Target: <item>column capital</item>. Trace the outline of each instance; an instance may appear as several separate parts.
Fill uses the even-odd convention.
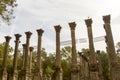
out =
[[[85,19],[85,24],[88,26],[86,27],[91,27],[92,21],[92,19]]]
[[[29,47],[31,53],[33,50],[35,49],[33,47]]]
[[[19,34],[15,34],[16,40],[20,40],[18,39],[22,36]]]
[[[25,45],[27,44],[22,44],[23,47],[27,46]]]
[[[55,25],[57,26],[54,26],[56,32],[60,32],[61,28],[61,26],[59,25]]]
[[[37,30],[38,35],[42,36],[42,33],[45,31],[41,29],[37,29],[36,32]]]
[[[104,23],[110,23],[110,19],[112,17],[110,15],[107,15],[103,16],[103,19]]]
[[[71,29],[71,30],[75,30],[76,24],[75,22],[71,22],[69,23],[68,23]]]
[[[10,42],[8,41],[12,38],[9,36],[5,36],[6,42]]]
[[[29,31],[27,32],[25,32],[27,38],[31,38],[29,37],[33,34]]]

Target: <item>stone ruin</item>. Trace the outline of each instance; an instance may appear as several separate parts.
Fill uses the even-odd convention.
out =
[[[72,60],[71,69],[71,80],[104,80],[102,72],[101,61],[99,54],[100,54],[100,51],[97,51],[97,56],[95,53],[93,40],[92,27],[92,19],[86,19],[85,22],[87,28],[89,43],[89,54],[90,52],[89,61],[81,52],[77,52],[79,53],[80,63],[80,70],[77,68],[79,67],[77,63],[77,55],[76,48],[75,31],[76,23],[74,22],[69,23],[69,25],[71,32],[72,50],[72,57],[71,62]],[[36,30],[38,34],[38,38],[37,55],[37,59],[34,73],[31,72],[32,53],[34,48],[29,46],[30,42],[30,38],[32,34],[30,31],[26,32],[25,31],[26,37],[26,42],[27,43],[23,44],[23,56],[21,72],[20,74],[21,76],[18,75],[17,66],[18,46],[19,48],[20,39],[21,35],[19,34],[15,34],[15,38],[16,38],[15,42],[15,46],[13,62],[13,68],[11,76],[9,79],[10,80],[51,80],[51,76],[43,76],[42,73],[41,61],[42,39],[42,35],[44,32],[45,31],[41,29],[37,29],[39,30]],[[113,38],[110,23],[110,15],[105,15],[107,16],[103,16],[104,25],[105,33],[106,31],[105,41],[107,45],[107,47],[106,48],[109,55],[110,70],[110,74],[111,80],[120,80],[120,65],[117,60],[115,50]],[[56,66],[55,70],[56,74],[55,79],[58,80],[62,80],[63,74],[60,57],[61,57],[60,52],[60,32],[62,27],[59,25],[55,25],[57,26],[54,26],[56,33]],[[7,66],[7,60],[8,48],[11,37],[9,36],[5,36],[6,43],[5,43],[3,60],[2,65],[2,69],[0,69],[0,80],[8,80],[8,76],[7,69],[6,64]],[[97,63],[97,59],[98,57],[99,64]],[[28,54],[28,53],[30,53],[29,57]]]

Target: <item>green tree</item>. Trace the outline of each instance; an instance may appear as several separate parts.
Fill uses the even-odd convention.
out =
[[[108,53],[106,53],[103,51],[101,51],[100,55],[102,68],[103,70],[103,74],[104,80],[110,80],[110,70],[109,61],[108,56],[109,58]]]
[[[61,51],[61,62],[63,73],[63,80],[70,80],[71,78],[71,61],[72,47],[70,46],[66,46],[62,48]]]
[[[16,1],[17,0],[0,0],[0,19],[1,19],[5,22],[9,24],[10,24],[10,20],[15,18],[13,15],[14,11],[14,8],[17,6]]]

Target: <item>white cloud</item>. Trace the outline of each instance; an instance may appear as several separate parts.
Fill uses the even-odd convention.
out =
[[[21,44],[25,42],[25,36],[24,32],[29,31],[33,32],[33,34],[31,38],[31,45],[37,44],[37,38],[36,29],[42,28],[45,32],[43,34],[43,47],[45,47],[48,52],[54,52],[55,46],[55,34],[54,25],[59,25],[59,23],[62,27],[61,32],[61,41],[66,40],[70,40],[71,38],[70,29],[68,23],[71,22],[75,21],[77,25],[76,28],[76,37],[77,39],[82,38],[87,38],[87,31],[86,26],[84,20],[85,19],[88,17],[92,18],[93,22],[92,26],[93,30],[93,36],[95,37],[100,36],[105,34],[103,27],[103,23],[102,16],[104,15],[111,14],[112,20],[110,21],[113,21],[113,25],[112,27],[113,33],[115,40],[119,41],[120,39],[115,36],[119,34],[117,34],[115,33],[119,30],[118,27],[119,22],[119,18],[118,18],[120,14],[119,7],[120,9],[120,4],[119,0],[18,0],[18,6],[15,14],[16,16],[15,22],[11,26],[2,28],[0,26],[0,33],[1,35],[8,34],[6,35],[10,34],[12,35],[16,33],[19,33],[23,35],[21,39]],[[113,26],[116,26],[114,29]],[[81,46],[79,47],[83,47],[85,46]],[[99,45],[101,45],[100,43]],[[118,25],[115,25],[116,24]]]

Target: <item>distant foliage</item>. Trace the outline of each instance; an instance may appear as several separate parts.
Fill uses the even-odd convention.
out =
[[[0,0],[0,20],[1,20],[8,24],[9,26],[11,22],[11,19],[14,19],[15,17],[14,15],[13,17],[14,9],[17,5],[16,2],[16,0]],[[1,22],[0,21],[0,23],[1,23]]]

